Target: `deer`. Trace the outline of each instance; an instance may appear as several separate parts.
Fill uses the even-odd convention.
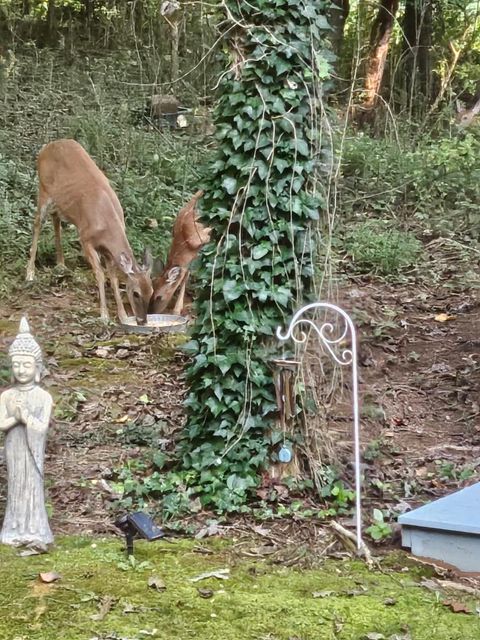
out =
[[[459,128],[463,129],[469,127],[475,120],[478,114],[480,114],[480,96],[474,105],[469,109],[466,108],[464,102],[463,104],[460,100],[456,100],[456,107],[457,113],[455,119],[455,121]]]
[[[37,208],[33,226],[33,236],[26,276],[27,281],[35,278],[35,263],[39,237],[44,220],[50,214],[53,221],[57,264],[65,266],[61,240],[61,219],[71,222],[77,229],[83,252],[95,275],[99,296],[101,321],[108,321],[109,317],[105,292],[105,274],[101,259],[103,258],[116,303],[119,321],[125,323],[127,316],[119,287],[119,273],[125,278],[127,297],[138,324],[146,324],[148,308],[153,290],[151,280],[151,261],[145,253],[143,264],[139,265],[136,261],[126,235],[126,230],[122,206],[108,179],[81,145],[72,139],[60,139],[42,146],[37,158],[37,169],[39,181]]]
[[[189,274],[188,270],[191,263],[197,256],[201,248],[210,240],[211,228],[206,227],[199,222],[199,215],[196,206],[204,191],[197,191],[190,201],[182,208],[178,214],[173,228],[172,241],[165,266],[160,275],[153,280],[153,292],[150,307],[151,313],[160,314],[164,312],[170,304],[175,293],[178,293],[172,314],[179,315],[183,309],[186,286]]]

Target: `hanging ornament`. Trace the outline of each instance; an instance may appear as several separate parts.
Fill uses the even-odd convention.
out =
[[[284,443],[279,450],[278,454],[278,458],[281,463],[289,463],[292,459],[292,452],[290,448],[286,445]]]

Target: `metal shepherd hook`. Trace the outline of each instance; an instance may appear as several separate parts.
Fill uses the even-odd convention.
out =
[[[356,330],[350,316],[342,309],[334,304],[323,302],[309,304],[300,309],[293,317],[286,333],[282,335],[282,329],[278,326],[276,335],[279,340],[285,341],[291,339],[298,344],[306,343],[307,333],[301,329],[297,335],[293,333],[297,325],[303,324],[313,328],[321,342],[330,354],[336,363],[342,366],[352,365],[352,373],[354,440],[355,489],[356,499],[356,527],[357,549],[360,550],[363,546],[361,531],[362,524],[361,509],[361,487],[359,401],[358,386]],[[341,315],[345,322],[345,326],[343,332],[335,338],[335,328],[332,323],[326,322],[320,326],[310,319],[302,317],[306,312],[321,309],[331,310]],[[338,352],[334,350],[348,337],[349,333],[351,337],[351,348]]]

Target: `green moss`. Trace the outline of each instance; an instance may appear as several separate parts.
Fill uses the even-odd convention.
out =
[[[413,639],[472,640],[478,637],[478,619],[473,616],[455,614],[440,604],[435,594],[420,587],[409,573],[368,572],[361,562],[327,561],[321,570],[302,571],[268,566],[263,562],[242,562],[234,558],[229,543],[210,541],[208,555],[196,553],[196,542],[182,541],[153,543],[135,542],[136,564],[129,567],[118,541],[77,538],[60,538],[57,548],[47,556],[18,557],[11,548],[0,549],[0,613],[0,639],[27,638],[31,640],[81,640],[105,636],[133,638],[152,637],[140,632],[158,630],[153,637],[176,640],[249,640],[328,639],[357,640],[369,632],[383,633],[387,637],[408,628]],[[212,578],[193,583],[191,579],[201,573],[227,567],[232,571],[229,581]],[[39,572],[57,571],[63,578],[52,585],[42,585],[36,578]],[[167,587],[161,592],[148,587],[148,577],[159,576]],[[107,599],[113,599],[113,604],[102,619],[93,619]],[[206,599],[199,595],[197,587],[214,590],[213,597]],[[395,604],[385,604],[387,598],[395,600]],[[323,597],[312,597],[316,591]]]

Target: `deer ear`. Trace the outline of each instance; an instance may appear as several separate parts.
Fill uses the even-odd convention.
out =
[[[153,277],[157,277],[161,275],[164,270],[165,266],[163,259],[159,256],[160,257],[156,257],[153,261],[152,269],[152,273]]]
[[[121,270],[127,275],[133,274],[134,273],[133,268],[133,260],[126,253],[122,252],[119,257],[118,260],[118,264]]]
[[[153,265],[153,257],[151,252],[149,248],[145,246],[144,251],[142,257],[141,269],[149,274],[151,273]]]
[[[460,113],[465,110],[465,103],[464,103],[458,99],[455,100],[455,105],[457,113]]]
[[[171,268],[168,272],[166,280],[167,284],[171,285],[175,283],[179,278],[181,274],[181,268],[177,266]]]

